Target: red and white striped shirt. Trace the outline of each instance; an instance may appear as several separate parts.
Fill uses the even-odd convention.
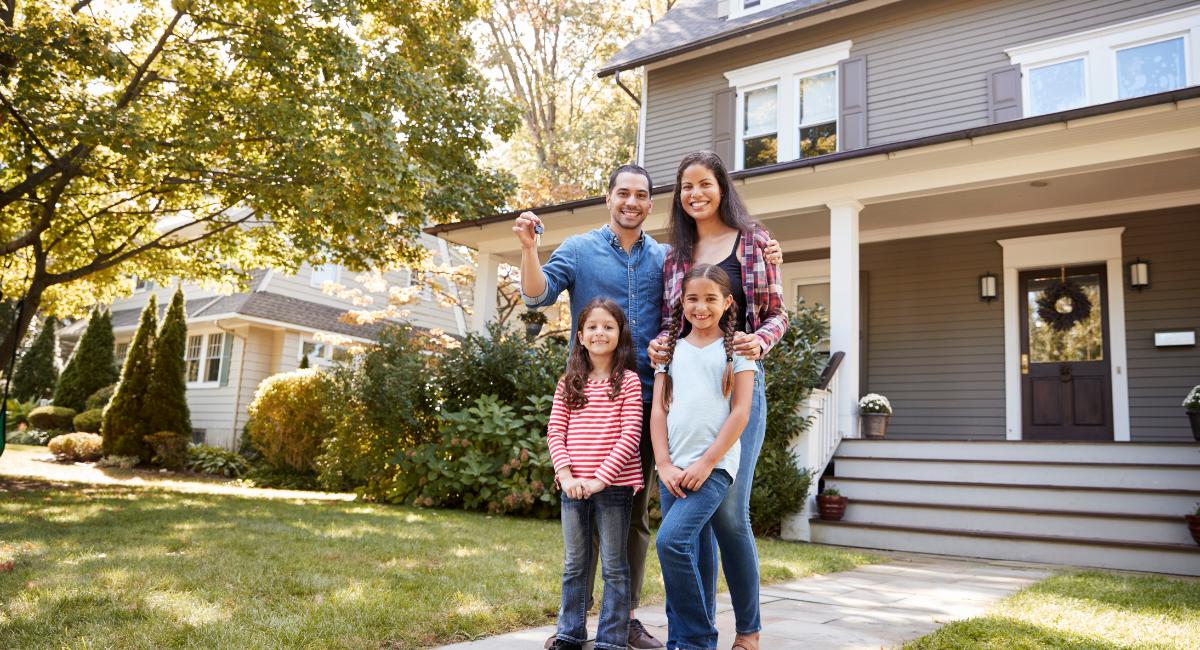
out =
[[[555,392],[548,428],[548,444],[555,471],[569,467],[574,478],[597,478],[610,485],[631,486],[638,490],[643,487],[639,449],[643,416],[640,379],[634,371],[626,369],[616,401],[609,399],[610,380],[587,380],[584,391],[589,403],[580,409],[572,410],[566,405],[563,384],[561,379]]]

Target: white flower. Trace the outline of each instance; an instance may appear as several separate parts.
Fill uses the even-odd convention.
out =
[[[1191,391],[1185,399],[1182,405],[1189,410],[1200,410],[1200,385],[1196,385]]]
[[[870,414],[892,414],[892,408],[888,399],[884,396],[872,393],[864,396],[860,399],[859,406],[861,413]]]

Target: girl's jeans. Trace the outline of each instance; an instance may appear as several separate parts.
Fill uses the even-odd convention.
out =
[[[627,650],[630,600],[630,571],[626,551],[633,494],[633,488],[628,486],[610,486],[586,499],[573,499],[563,494],[561,500],[561,517],[564,542],[564,566],[562,584],[562,598],[557,627],[557,638],[582,645],[587,639],[586,616],[590,594],[589,567],[591,563],[593,529],[598,533],[604,588],[595,648],[606,650]]]
[[[716,570],[717,554],[714,545],[719,546],[721,563],[728,587],[735,617],[735,629],[738,634],[751,634],[761,630],[759,593],[760,577],[757,550],[749,519],[749,503],[756,464],[762,448],[765,434],[766,406],[763,369],[760,361],[756,374],[750,416],[740,438],[740,466],[735,480],[713,518],[711,528],[715,535],[709,537],[709,543],[701,545],[700,562],[713,567],[711,582],[705,585],[707,592],[715,594],[717,581]]]
[[[715,592],[707,586],[716,581],[716,565],[714,561],[701,562],[700,549],[711,544],[710,521],[726,494],[732,481],[724,470],[716,469],[696,492],[688,492],[686,498],[673,497],[660,480],[660,497],[663,519],[656,538],[656,544],[667,596],[666,611],[668,622],[668,650],[710,650],[716,647],[718,639],[715,617]]]

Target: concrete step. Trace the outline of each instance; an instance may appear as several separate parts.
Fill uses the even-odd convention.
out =
[[[1032,562],[1054,563],[1076,566],[1200,576],[1200,546],[1189,545],[1119,542],[1039,535],[1022,535],[841,521],[830,522],[813,519],[810,523],[812,528],[812,541],[819,543],[873,549],[906,551]]]
[[[845,439],[839,444],[836,457],[882,457],[923,459],[1004,460],[1050,462],[1114,462],[1118,463],[1200,465],[1200,443],[1072,442],[1000,441],[938,441]]]
[[[1113,512],[1168,516],[1180,516],[1194,512],[1200,499],[1200,489],[1156,489],[1080,487],[1043,484],[1039,485],[1000,483],[989,483],[867,478],[853,478],[837,476],[825,478],[826,487],[833,487],[852,500],[879,500],[971,506],[1017,508],[1034,507],[1047,510],[1071,512]]]
[[[1200,465],[1058,461],[971,459],[916,459],[900,457],[860,456],[843,456],[835,456],[835,473],[840,478],[863,478],[1018,484],[1023,485],[1047,485],[1106,488],[1111,487],[1149,489],[1200,489]]]
[[[963,530],[1026,535],[1041,535],[1122,541],[1187,545],[1194,544],[1182,515],[1176,516],[1147,515],[1109,512],[1087,512],[1069,513],[1035,508],[970,507],[922,502],[903,502],[864,499],[852,501],[848,506],[843,521],[926,528]]]

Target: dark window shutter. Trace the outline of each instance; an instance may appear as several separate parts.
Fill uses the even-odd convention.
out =
[[[228,385],[229,381],[230,367],[232,357],[233,341],[233,337],[231,333],[225,331],[219,376],[219,385],[223,387]]]
[[[838,151],[845,151],[867,147],[867,125],[866,56],[848,58],[840,62],[838,68],[839,100],[839,118]]]
[[[715,93],[713,112],[714,117],[713,128],[713,141],[712,150],[717,153],[729,169],[733,169],[735,161],[734,148],[736,124],[736,89],[730,88]]]
[[[1022,118],[1021,69],[1020,65],[1012,65],[987,72],[988,90],[988,109],[989,123],[994,123]]]

